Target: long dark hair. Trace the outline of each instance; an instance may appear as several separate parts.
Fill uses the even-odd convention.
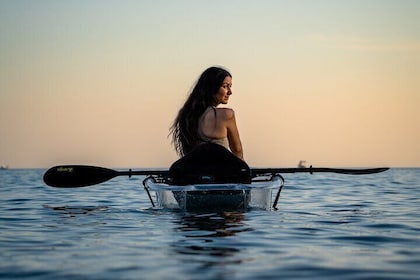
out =
[[[218,91],[227,76],[232,77],[228,71],[219,67],[210,67],[203,72],[199,78],[183,106],[179,111],[170,129],[170,133],[172,136],[172,142],[178,155],[183,156],[189,152],[201,141],[198,132],[198,124],[200,116],[203,114],[207,107],[217,105],[215,101],[214,96]]]

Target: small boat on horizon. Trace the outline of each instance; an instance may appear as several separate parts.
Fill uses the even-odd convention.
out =
[[[307,167],[306,162],[305,160],[300,160],[297,166],[299,168],[306,168]]]

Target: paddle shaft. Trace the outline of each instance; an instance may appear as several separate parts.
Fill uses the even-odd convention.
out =
[[[131,169],[127,171],[118,171],[101,167],[81,165],[64,165],[62,166],[56,166],[51,168],[45,173],[43,178],[45,183],[50,186],[64,188],[83,187],[98,184],[112,179],[118,176],[147,176],[166,177],[170,174],[168,170],[144,170],[132,171]],[[388,170],[389,168],[354,169],[318,168],[309,167],[311,168],[251,168],[251,176],[253,177],[263,176],[269,174],[294,173],[310,173],[329,172],[353,175],[360,175],[378,173]]]

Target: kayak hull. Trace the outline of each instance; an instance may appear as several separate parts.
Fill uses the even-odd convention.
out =
[[[200,211],[201,209],[212,210],[216,210],[220,209],[227,210],[244,210],[249,206],[250,191],[242,190],[211,190],[207,191],[174,191],[173,194],[179,205],[181,210],[194,211]]]
[[[166,183],[158,182],[155,178],[151,177],[146,178],[143,183],[146,190],[149,194],[152,204],[155,208],[170,209],[177,209],[185,211],[244,211],[250,209],[260,209],[269,210],[275,208],[273,204],[273,191],[277,191],[277,196],[279,195],[284,181],[280,175],[275,175],[267,179],[252,182],[248,184],[234,183],[203,184],[177,185],[170,185]]]
[[[169,169],[168,176],[162,178],[150,177],[146,178],[143,183],[153,207],[161,208],[178,209],[186,211],[242,211],[253,208],[268,209],[275,208],[284,181],[280,174],[262,178],[252,178],[250,169],[246,162],[237,157],[224,147],[213,143],[204,143],[199,145],[186,155],[173,163]],[[272,193],[274,189],[279,189],[274,203],[272,203]]]

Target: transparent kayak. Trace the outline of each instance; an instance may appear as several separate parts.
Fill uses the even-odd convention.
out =
[[[259,209],[270,210],[276,208],[284,182],[283,176],[276,174],[264,179],[254,179],[250,184],[234,183],[221,184],[217,183],[182,185],[173,185],[162,182],[151,176],[146,178],[143,182],[144,187],[147,192],[153,207],[167,209],[179,209],[185,211],[220,211],[224,210],[241,211],[252,209]],[[276,194],[273,200],[273,191],[277,190]]]

